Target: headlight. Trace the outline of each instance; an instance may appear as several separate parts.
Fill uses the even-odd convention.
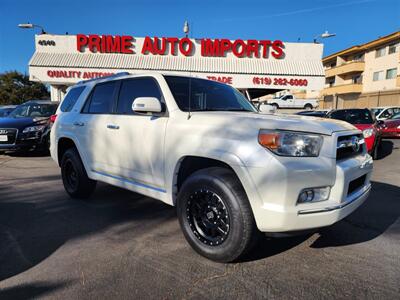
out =
[[[34,132],[41,131],[47,126],[43,125],[40,125],[36,126],[27,127],[23,130],[23,134],[24,133]]]
[[[363,134],[364,138],[367,138],[373,135],[374,131],[374,129],[372,128],[367,129],[363,130]]]
[[[276,154],[282,156],[307,157],[318,157],[323,142],[323,138],[321,135],[296,132],[289,131],[269,130],[262,129],[259,133],[258,140],[261,145]]]
[[[399,129],[400,129],[400,125],[396,127],[398,128]]]

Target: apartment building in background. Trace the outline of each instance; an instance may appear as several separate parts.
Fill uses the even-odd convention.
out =
[[[323,63],[325,70],[325,86],[320,95],[320,108],[360,108],[382,106],[400,105],[400,30],[364,44],[351,47],[330,55],[323,58]]]

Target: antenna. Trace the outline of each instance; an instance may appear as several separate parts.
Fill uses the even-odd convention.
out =
[[[191,63],[191,59],[189,58],[190,63],[189,74],[189,96],[188,103],[189,101],[188,114],[188,121],[191,117],[191,86],[192,82]],[[183,31],[185,33],[186,37],[188,37],[189,31],[189,24],[187,20],[186,20],[184,24]],[[191,36],[192,38],[192,32],[190,32]]]

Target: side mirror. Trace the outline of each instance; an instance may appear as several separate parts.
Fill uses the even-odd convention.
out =
[[[266,104],[261,104],[259,108],[259,112],[263,114],[274,114],[276,111],[276,107],[272,105]]]
[[[377,124],[379,125],[383,125],[386,123],[382,120],[377,120]]]
[[[132,106],[132,111],[142,113],[152,112],[153,113],[158,113],[162,112],[162,109],[160,101],[157,98],[153,97],[138,97],[133,101]]]

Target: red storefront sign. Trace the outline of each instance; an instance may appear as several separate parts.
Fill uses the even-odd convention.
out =
[[[109,72],[92,72],[84,71],[86,72],[81,71],[65,70],[48,70],[47,72],[47,76],[51,78],[71,78],[86,79],[90,79],[107,76],[113,75],[115,73]]]
[[[204,57],[225,57],[229,52],[238,57],[264,58],[266,59],[271,58],[280,59],[284,58],[284,43],[279,40],[243,40],[239,39],[232,41],[228,39],[200,39],[200,54]],[[114,53],[133,54],[134,40],[132,36],[91,35],[77,34],[77,50],[84,53],[86,49],[93,53]],[[188,38],[164,37],[160,38],[156,37],[145,37],[143,43],[142,48],[137,50],[144,55],[152,54],[153,55],[176,55],[179,53],[185,56],[192,56],[196,46],[194,42]]]

